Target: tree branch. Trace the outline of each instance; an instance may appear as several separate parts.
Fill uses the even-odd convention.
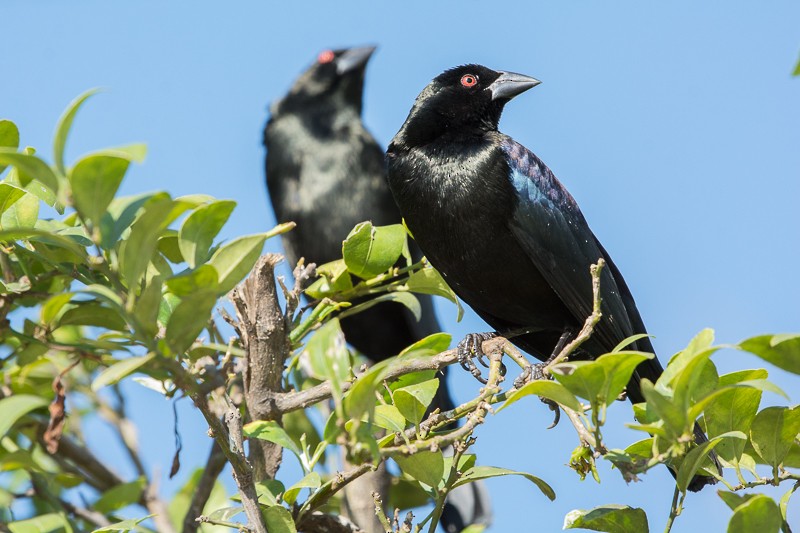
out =
[[[282,391],[282,380],[285,362],[291,351],[286,318],[280,307],[274,273],[275,266],[282,260],[282,255],[268,254],[259,259],[249,277],[234,289],[230,297],[234,305],[238,319],[237,328],[245,351],[243,381],[245,399],[250,420],[273,420],[280,423],[282,412],[271,408],[274,398]],[[250,455],[256,480],[274,478],[280,465],[283,449],[277,444],[259,439],[251,442]]]
[[[225,455],[216,441],[212,441],[211,449],[200,479],[196,487],[189,507],[185,515],[183,522],[183,533],[195,533],[198,529],[200,524],[197,520],[201,515],[210,496],[217,479],[227,463]]]

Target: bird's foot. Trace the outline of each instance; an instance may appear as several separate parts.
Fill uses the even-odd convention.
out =
[[[535,380],[550,379],[548,374],[547,376],[544,370],[548,363],[539,363],[527,366],[519,376],[514,380],[514,386],[517,390],[521,388],[526,384]],[[546,429],[551,429],[559,423],[560,419],[560,409],[557,403],[541,396],[540,400],[547,405],[554,414],[554,422]]]
[[[458,343],[457,348],[459,362],[463,368],[472,374],[481,383],[486,384],[487,380],[482,377],[480,370],[471,359],[476,358],[483,367],[490,368],[485,359],[485,353],[483,352],[482,343],[498,336],[497,332],[488,332],[486,333],[474,333],[468,334]]]
[[[548,363],[539,363],[527,366],[515,380],[514,383],[515,388],[519,389],[529,382],[537,380],[547,379],[544,371]]]

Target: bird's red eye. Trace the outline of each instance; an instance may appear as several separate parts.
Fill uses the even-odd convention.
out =
[[[471,74],[467,74],[461,77],[461,85],[465,87],[471,87],[475,86],[478,82],[478,80],[477,76]]]
[[[318,62],[321,64],[330,63],[335,58],[334,53],[330,50],[325,50],[318,55]]]

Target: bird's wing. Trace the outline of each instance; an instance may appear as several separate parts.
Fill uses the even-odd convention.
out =
[[[506,137],[501,145],[509,167],[509,178],[515,190],[518,200],[511,218],[511,230],[526,253],[574,317],[579,325],[592,313],[593,302],[590,266],[600,258],[609,259],[592,232],[574,200],[543,162],[523,146]],[[632,324],[622,291],[629,293],[616,268],[604,268],[600,282],[603,318],[596,328],[592,339],[606,350],[610,350],[619,342],[637,331]]]

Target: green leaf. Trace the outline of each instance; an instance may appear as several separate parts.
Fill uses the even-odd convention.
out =
[[[49,401],[45,399],[37,396],[22,394],[19,394],[0,399],[0,438],[6,435],[15,423],[21,418],[31,411],[48,406]]]
[[[757,453],[769,464],[773,466],[774,475],[778,476],[778,467],[788,454],[800,431],[800,406],[791,409],[786,407],[767,407],[757,414],[751,425],[750,432],[751,442]]]
[[[157,195],[147,193],[139,195],[116,198],[111,202],[106,213],[103,216],[99,224],[101,236],[101,244],[104,249],[111,249],[115,247],[123,234],[135,220],[142,207],[152,198]]]
[[[722,376],[718,384],[724,388],[705,409],[704,413],[706,429],[711,437],[733,431],[740,431],[748,434],[753,420],[758,410],[762,394],[761,390],[744,387],[727,388],[745,380],[766,377],[766,371],[760,370],[738,372]],[[744,449],[745,442],[738,439],[726,439],[717,446],[716,451],[718,455],[728,462],[738,461]]]
[[[147,268],[155,251],[161,231],[167,226],[170,213],[174,207],[174,203],[166,193],[160,193],[148,199],[144,205],[144,211],[133,225],[129,237],[125,240],[120,259],[120,273],[130,288],[136,287]]]
[[[162,298],[162,279],[158,275],[149,280],[147,284],[138,297],[134,309],[134,314],[142,331],[136,332],[153,339],[158,331],[158,314]]]
[[[394,404],[403,416],[412,423],[417,424],[422,420],[428,407],[435,396],[439,386],[439,379],[432,379],[427,381],[410,385],[397,389],[393,393]]]
[[[47,513],[29,519],[11,522],[6,525],[12,533],[47,533],[61,530],[70,526],[64,515],[56,513]]]
[[[319,278],[305,289],[305,293],[312,299],[318,299],[353,288],[352,279],[343,260],[341,259],[318,266],[316,271]]]
[[[490,466],[475,466],[464,472],[457,482],[452,486],[455,488],[478,480],[511,475],[517,475],[525,478],[532,482],[539,488],[541,492],[551,500],[554,500],[556,496],[554,491],[545,481],[529,473],[517,471],[513,471],[508,469]]]
[[[624,348],[632,344],[641,339],[648,337],[653,337],[648,334],[636,334],[631,336],[630,336],[619,343],[615,347],[610,353],[615,353],[623,351]]]
[[[50,166],[37,156],[18,152],[14,149],[0,147],[0,164],[14,166],[21,173],[39,182],[53,193],[58,192],[58,181]],[[41,194],[46,194],[43,190]]]
[[[345,410],[352,419],[360,419],[364,413],[369,413],[375,406],[376,390],[380,387],[388,366],[388,361],[384,360],[370,367],[365,373],[358,377],[345,396],[344,401]]]
[[[14,122],[4,119],[0,120],[0,147],[9,148],[16,151],[19,146],[19,132],[17,127]],[[5,165],[0,165],[0,175],[6,169]]]
[[[67,138],[74,119],[78,111],[84,102],[90,97],[99,92],[99,89],[93,88],[83,93],[73,100],[61,116],[56,127],[54,142],[54,162],[58,170],[62,175],[66,175],[64,160],[64,152]]]
[[[764,335],[745,340],[740,343],[738,347],[742,350],[749,352],[771,363],[780,368],[796,374],[800,374],[800,337],[783,335],[779,336],[780,342],[773,346],[772,341],[774,337],[770,335]]]
[[[793,494],[800,486],[798,483],[795,483],[781,498],[779,502],[779,507],[783,522],[788,522],[788,504],[790,499]],[[785,530],[789,530],[786,527]]]
[[[627,384],[636,367],[643,361],[654,358],[653,354],[626,351],[606,354],[593,361],[578,361],[559,364],[553,368],[553,377],[574,394],[595,403],[603,405],[615,401]]]
[[[166,229],[162,234],[158,242],[158,249],[171,263],[178,264],[183,263],[184,259],[179,248],[178,237],[178,232],[171,229]]]
[[[671,398],[660,393],[648,379],[641,380],[641,390],[647,402],[647,407],[648,411],[652,410],[658,417],[664,421],[665,427],[672,439],[675,440],[684,434],[689,432],[690,426],[688,417],[686,411],[675,405]]]
[[[686,492],[687,488],[695,474],[699,470],[708,454],[722,439],[731,438],[746,440],[746,435],[740,431],[732,431],[712,438],[707,441],[700,444],[689,451],[682,461],[676,478],[676,482],[678,487],[682,492]]]
[[[406,419],[394,405],[389,405],[381,404],[375,406],[372,421],[376,426],[386,429],[393,433],[401,432],[405,429]]]
[[[8,204],[0,217],[0,230],[9,230],[29,228],[33,228],[37,222],[39,215],[39,199],[31,194],[23,192],[12,204]]]
[[[764,533],[778,533],[782,524],[782,518],[777,504],[770,497],[760,494],[755,496],[736,508],[728,526],[727,533],[751,533],[755,532]]]
[[[137,525],[156,515],[149,515],[144,517],[136,519],[131,519],[120,521],[98,529],[94,529],[92,533],[102,533],[120,531],[128,531],[136,529]]]
[[[12,184],[4,182],[0,184],[0,214],[4,213],[16,202],[26,194],[24,190]]]
[[[401,255],[406,241],[405,229],[399,224],[384,226],[374,226],[369,222],[362,222],[354,227],[342,245],[342,256],[349,271],[355,275],[364,279],[369,279],[386,271],[395,264]]]
[[[181,273],[166,280],[166,285],[170,292],[179,296],[187,296],[200,291],[207,290],[211,292],[218,293],[218,275],[216,269],[210,265],[202,265],[199,268]]]
[[[94,503],[93,508],[102,513],[109,513],[121,509],[139,501],[146,486],[146,480],[143,476],[131,482],[125,483],[115,486],[104,492],[98,500]]]
[[[733,492],[729,492],[721,490],[716,491],[720,497],[732,511],[736,511],[734,510],[741,505],[757,495],[758,494],[738,494]]]
[[[449,300],[457,306],[457,322],[461,321],[464,311],[455,293],[444,280],[438,271],[430,266],[426,267],[411,274],[406,284],[407,290],[418,293],[434,295],[443,297]]]
[[[503,405],[494,411],[497,413],[521,399],[521,398],[532,394],[552,400],[580,413],[583,411],[580,401],[565,387],[559,383],[546,380],[536,380],[526,384],[520,389],[511,394]]]
[[[124,319],[117,310],[112,309],[97,302],[85,302],[73,306],[65,311],[59,320],[59,326],[76,325],[94,326],[117,331],[127,331],[127,324]]]
[[[133,356],[120,360],[103,370],[93,381],[91,387],[93,391],[97,391],[106,386],[115,384],[155,358],[155,354],[152,353],[144,356]]]
[[[107,148],[93,152],[86,156],[105,156],[124,159],[131,162],[141,163],[145,160],[147,152],[147,145],[143,143],[135,143],[131,144]]]
[[[649,528],[645,511],[640,508],[632,508],[628,506],[614,504],[597,507],[590,510],[572,510],[565,517],[563,529],[584,529],[612,533],[649,533]]]
[[[282,506],[278,505],[266,508],[263,513],[267,528],[270,533],[296,533],[296,527],[289,510]]]
[[[171,314],[166,326],[165,339],[173,354],[182,354],[190,347],[207,325],[217,301],[217,292],[206,290],[199,290],[182,298]]]
[[[422,312],[420,302],[413,294],[406,292],[391,292],[370,299],[365,302],[350,308],[340,313],[339,317],[344,318],[366,310],[382,302],[395,302],[403,305],[412,312],[416,321],[420,321]]]
[[[429,335],[425,338],[421,339],[410,345],[400,352],[399,357],[426,357],[436,355],[448,349],[452,341],[452,336],[446,333],[440,332]]]
[[[302,453],[299,446],[277,422],[259,420],[244,425],[243,430],[244,435],[251,438],[255,438],[272,442],[292,452],[299,457]]]
[[[425,484],[432,488],[437,488],[443,479],[444,473],[444,459],[441,452],[432,452],[428,450],[423,450],[409,456],[398,455],[392,456],[403,472],[412,478]]]
[[[290,505],[294,504],[302,489],[306,488],[313,489],[318,489],[321,485],[322,481],[318,473],[314,472],[311,472],[307,474],[300,480],[287,489],[282,499]]]
[[[793,76],[800,76],[800,60],[798,60],[798,62],[793,72]]]
[[[311,372],[314,377],[324,380],[330,379],[334,388],[334,392],[338,391],[341,398],[341,384],[350,377],[350,358],[345,344],[345,340],[338,319],[332,319],[322,326],[311,338],[306,346],[303,354],[309,358]]]
[[[68,177],[72,190],[72,195],[76,210],[84,217],[96,224],[100,223],[103,216],[118,190],[130,163],[127,159],[102,155],[93,155],[82,158],[71,170]]]
[[[246,277],[255,264],[259,257],[268,234],[263,233],[238,238],[220,247],[207,263],[217,269],[219,279],[219,286],[218,293],[223,294],[228,292]]]
[[[210,249],[214,239],[227,221],[237,203],[230,200],[219,200],[199,207],[186,218],[180,229],[178,243],[181,252],[184,259],[190,267],[194,268],[208,260]]]

